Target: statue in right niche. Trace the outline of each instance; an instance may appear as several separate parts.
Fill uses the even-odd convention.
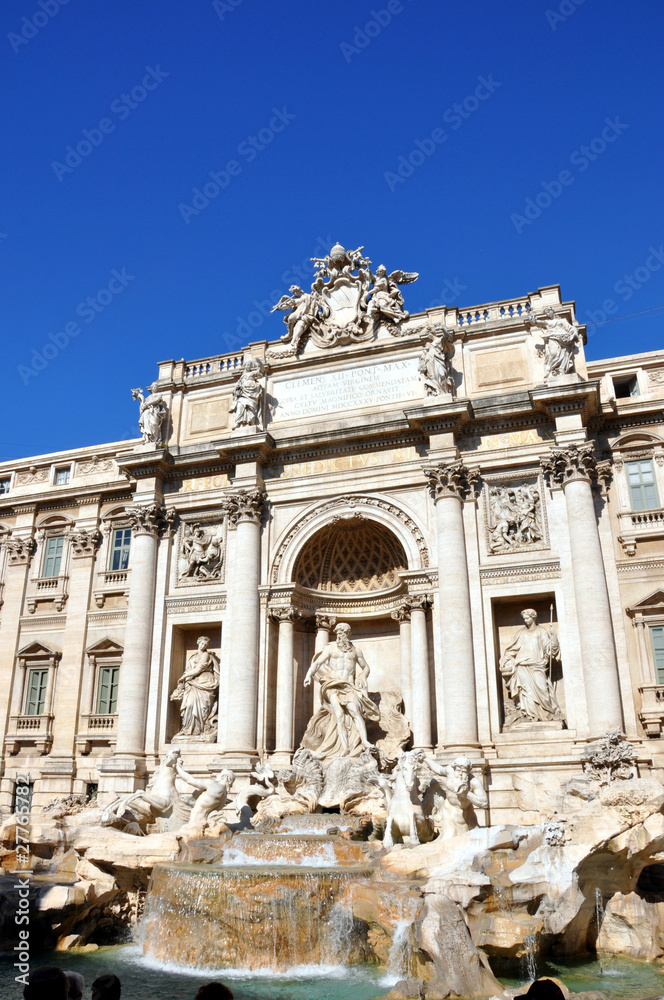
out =
[[[520,613],[525,624],[517,632],[500,659],[500,671],[507,687],[508,697],[506,712],[505,729],[510,728],[521,721],[565,722],[551,681],[551,661],[560,659],[560,649],[558,639],[552,627],[547,628],[537,624],[537,612],[533,609],[525,609]]]

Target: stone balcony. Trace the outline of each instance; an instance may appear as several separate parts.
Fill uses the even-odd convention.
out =
[[[654,738],[659,737],[664,729],[664,685],[649,684],[638,687],[641,694],[642,702],[639,718],[647,735]]]
[[[637,549],[637,542],[664,538],[664,508],[658,508],[638,512],[632,511],[618,514],[620,529],[619,540],[626,555],[635,556]]]
[[[5,744],[9,754],[16,755],[24,745],[34,745],[40,754],[44,755],[50,752],[53,738],[52,734],[53,716],[48,714],[22,715],[10,717]]]
[[[86,755],[90,753],[95,745],[113,746],[116,742],[117,724],[117,714],[104,714],[90,713],[81,716],[81,722],[79,731],[76,736],[76,745],[79,753]]]
[[[123,596],[127,598],[129,591],[129,581],[130,569],[124,570],[111,570],[103,571],[98,574],[97,581],[94,591],[94,599],[98,608],[102,609],[108,597],[115,596]]]
[[[40,603],[54,603],[58,612],[63,610],[68,597],[68,576],[61,575],[56,577],[47,577],[34,579],[29,582],[27,594],[27,606],[30,614],[34,614]]]

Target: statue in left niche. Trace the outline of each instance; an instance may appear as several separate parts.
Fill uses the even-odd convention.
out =
[[[262,429],[263,423],[261,407],[264,391],[264,367],[260,359],[253,357],[246,361],[243,372],[234,387],[233,399],[228,411],[234,414],[233,430],[246,426]]]
[[[223,529],[221,525],[207,529],[198,523],[184,525],[180,559],[179,564],[179,579],[211,580],[220,578],[223,564]]]
[[[218,713],[219,661],[216,655],[209,650],[210,640],[208,636],[200,636],[197,640],[197,652],[191,656],[185,670],[171,696],[171,700],[181,702],[180,710],[182,727],[173,739],[186,738],[204,742],[212,742],[216,741]]]
[[[164,435],[167,428],[168,415],[168,407],[162,396],[156,392],[156,382],[147,388],[148,395],[144,396],[141,388],[133,389],[132,396],[135,401],[140,401],[139,420],[139,427],[144,443],[149,443],[162,447],[164,443]]]

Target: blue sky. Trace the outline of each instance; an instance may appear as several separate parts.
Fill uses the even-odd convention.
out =
[[[661,3],[579,0],[386,0],[322,3],[252,0],[5,0],[0,16],[4,133],[0,227],[5,416],[0,434],[0,457],[7,459],[131,437],[138,432],[130,389],[154,380],[159,359],[204,357],[282,334],[281,314],[267,315],[268,305],[290,283],[307,284],[293,269],[336,240],[351,248],[363,244],[375,264],[421,272],[406,294],[410,312],[435,304],[472,305],[522,294],[558,282],[584,322],[596,321],[586,351],[590,359],[661,348],[664,317],[663,102],[662,17]]]

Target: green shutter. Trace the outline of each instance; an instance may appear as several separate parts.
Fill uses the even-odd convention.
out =
[[[48,669],[32,669],[29,673],[25,710],[25,715],[40,715],[44,711]]]
[[[656,679],[658,684],[664,684],[664,626],[652,626],[650,630],[653,653],[655,664]]]
[[[42,577],[57,577],[60,573],[64,541],[64,536],[52,536],[47,538],[45,547]]]
[[[99,672],[99,676],[97,700],[97,714],[114,714],[117,710],[117,700],[119,676],[119,667],[102,667]]]
[[[659,501],[655,481],[653,462],[650,459],[625,463],[626,467],[632,510],[640,511],[659,507]]]

